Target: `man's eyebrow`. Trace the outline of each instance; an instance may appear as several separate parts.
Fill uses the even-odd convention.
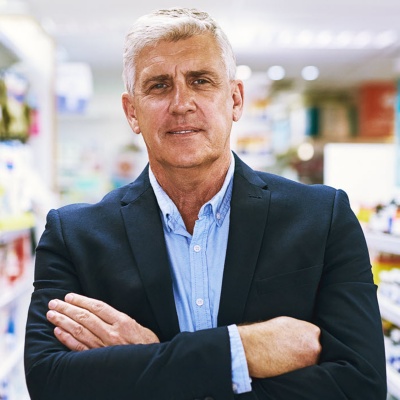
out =
[[[205,76],[210,76],[214,78],[217,78],[217,74],[214,72],[210,70],[205,70],[199,70],[189,71],[185,74],[188,76],[193,78]]]
[[[141,85],[145,87],[152,83],[157,82],[164,82],[170,79],[170,75],[166,74],[162,74],[160,75],[152,76],[144,80],[143,84]]]

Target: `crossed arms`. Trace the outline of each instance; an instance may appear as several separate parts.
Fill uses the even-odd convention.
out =
[[[159,342],[158,337],[151,331],[138,323],[127,315],[116,310],[103,302],[75,294],[66,294],[65,301],[51,300],[49,304],[50,311],[47,313],[47,317],[56,327],[53,332],[60,342],[73,351],[83,351],[96,348],[120,345],[154,344]],[[307,322],[288,317],[280,317],[267,321],[238,327],[245,351],[250,376],[256,378],[266,378],[275,376],[316,364],[320,353],[319,328],[312,324]]]
[[[320,400],[342,400],[349,399],[384,400],[386,396],[383,343],[376,298],[376,287],[372,284],[370,269],[358,228],[340,213],[340,220],[333,223],[326,251],[328,260],[318,290],[312,323],[293,318],[279,317],[259,323],[238,326],[252,379],[252,392],[234,396],[232,389],[230,352],[228,330],[225,326],[191,333],[179,333],[167,340],[158,340],[157,326],[148,323],[152,319],[135,321],[136,313],[120,313],[121,307],[108,307],[108,287],[102,289],[102,293],[89,292],[91,297],[101,298],[104,302],[83,297],[79,293],[89,293],[82,288],[99,279],[100,270],[92,276],[80,276],[74,265],[74,257],[85,263],[80,255],[71,256],[70,249],[76,238],[63,237],[59,213],[55,211],[49,214],[47,229],[38,247],[35,286],[27,324],[25,360],[28,387],[33,400],[91,400],[119,399],[184,400],[209,397],[225,400],[233,399]],[[345,253],[341,244],[343,240],[356,244]],[[91,264],[96,254],[88,254],[87,265]],[[117,238],[110,246],[119,245],[122,238]],[[76,250],[86,255],[88,250],[83,247]],[[141,301],[141,297],[130,298],[128,302]],[[121,304],[114,296],[114,304]]]

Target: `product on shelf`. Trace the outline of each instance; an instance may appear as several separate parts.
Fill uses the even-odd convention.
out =
[[[384,233],[389,234],[396,236],[400,236],[400,204],[397,200],[393,200],[386,204],[379,204],[373,209],[369,209],[361,208],[358,215],[360,221],[366,225],[367,229],[371,231]]]
[[[30,162],[31,156],[29,147],[17,141],[0,142],[0,232],[20,229],[29,226],[33,226],[32,207],[32,194],[33,188],[29,181],[31,166]]]
[[[400,256],[392,255],[386,254],[388,255],[382,255],[378,257],[378,261],[373,262],[374,277],[375,276],[379,277],[377,282],[375,283],[379,283],[378,292],[380,296],[389,300],[395,304],[400,304]]]
[[[0,361],[0,400],[20,400],[28,398],[26,394],[26,387],[20,382],[24,382],[22,372],[23,364],[22,359],[26,316],[32,285],[31,269],[32,263],[32,249],[31,230],[27,228],[22,230],[4,232],[0,231]]]
[[[3,71],[0,75],[0,108],[1,112],[0,135],[0,140],[13,140],[17,139],[24,142],[28,139],[31,126],[31,109],[28,103],[29,83],[27,79],[21,74],[10,69]]]

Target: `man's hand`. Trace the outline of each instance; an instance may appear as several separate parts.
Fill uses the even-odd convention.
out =
[[[307,322],[288,317],[279,317],[268,321],[247,325],[238,326],[239,333],[241,337],[243,344],[248,365],[250,376],[256,378],[266,378],[275,376],[309,366],[315,365],[318,361],[321,350],[321,346],[319,341],[320,329],[316,326]]]
[[[71,350],[80,351],[102,347],[125,344],[144,344],[159,343],[158,337],[150,330],[140,325],[136,321],[125,314],[120,312],[103,302],[76,294],[69,293],[65,297],[65,302],[57,299],[49,301],[49,310],[47,314],[47,319],[56,326],[54,330],[55,335],[59,341]]]

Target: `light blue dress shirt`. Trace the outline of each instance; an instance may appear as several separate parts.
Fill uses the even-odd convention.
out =
[[[187,231],[182,218],[176,206],[159,184],[149,167],[149,178],[159,205],[171,270],[175,303],[181,331],[194,331],[216,327],[222,286],[223,272],[229,232],[230,204],[232,193],[234,166],[234,159],[232,154],[231,163],[221,190],[209,201],[201,207],[192,235]],[[249,376],[247,364],[243,347],[236,324],[228,327],[230,339],[232,362],[232,376],[233,392],[240,393],[251,391],[251,380]]]

